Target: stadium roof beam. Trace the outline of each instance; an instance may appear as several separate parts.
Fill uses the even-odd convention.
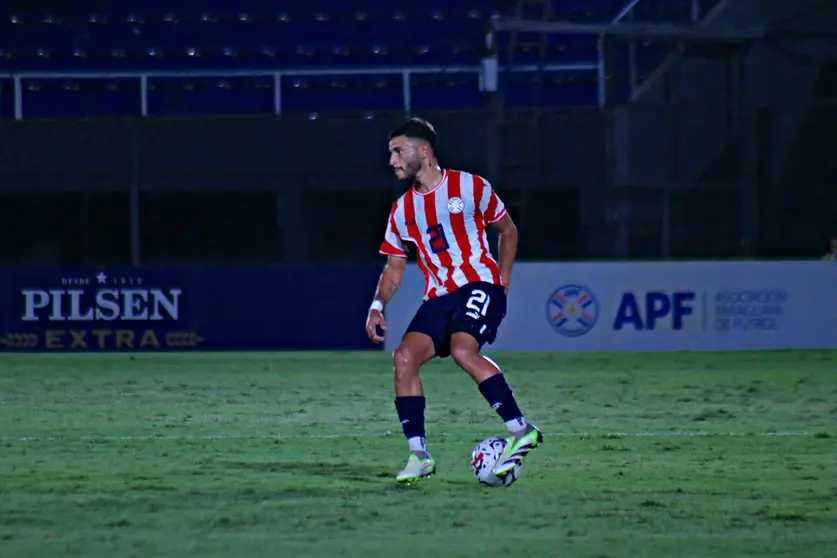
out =
[[[614,23],[583,23],[564,21],[548,21],[505,18],[499,16],[492,19],[495,31],[511,31],[540,33],[597,35],[615,38],[651,38],[714,42],[721,41],[742,41],[764,39],[768,34],[767,30],[757,27],[731,27],[653,23],[622,22]]]

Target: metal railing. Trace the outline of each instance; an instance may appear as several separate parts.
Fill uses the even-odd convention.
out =
[[[282,92],[282,80],[287,77],[370,75],[400,75],[402,85],[401,91],[404,111],[410,114],[412,106],[411,76],[421,74],[469,73],[478,75],[481,91],[486,80],[497,78],[485,74],[492,71],[500,73],[550,71],[554,72],[573,71],[598,71],[597,62],[578,62],[574,63],[558,63],[542,65],[520,64],[504,68],[490,65],[450,66],[404,66],[337,68],[292,68],[275,71],[251,69],[238,70],[162,71],[136,71],[114,72],[98,71],[28,72],[0,73],[0,78],[11,79],[14,85],[14,118],[19,121],[25,117],[24,85],[27,80],[80,79],[138,79],[140,86],[139,102],[141,116],[148,116],[149,80],[157,78],[219,78],[242,77],[269,77],[273,79],[273,111],[277,116],[283,113]]]

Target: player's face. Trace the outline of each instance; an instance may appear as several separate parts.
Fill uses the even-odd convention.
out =
[[[421,167],[421,157],[420,148],[417,143],[403,136],[399,136],[391,140],[389,144],[390,157],[389,163],[398,178],[405,181],[413,181]]]

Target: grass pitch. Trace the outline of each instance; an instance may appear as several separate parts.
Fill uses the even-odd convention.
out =
[[[509,488],[480,487],[467,470],[470,450],[481,437],[503,433],[503,426],[469,378],[449,361],[435,361],[422,373],[428,397],[427,422],[429,448],[437,459],[439,475],[413,486],[397,486],[393,477],[408,457],[393,406],[391,367],[384,353],[77,355],[0,355],[0,557],[220,557],[391,558],[399,556],[478,557],[500,555],[526,558],[589,557],[837,557],[837,352],[787,352],[749,353],[577,354],[497,354],[524,411],[544,432],[546,444],[530,456],[517,483]]]

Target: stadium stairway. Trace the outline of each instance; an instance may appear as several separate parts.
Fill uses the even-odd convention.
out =
[[[616,111],[617,183],[622,186],[655,185],[674,181],[674,186],[685,187],[712,180],[714,168],[729,160],[730,152],[740,146],[744,135],[752,132],[761,107],[777,103],[784,104],[782,121],[783,133],[775,135],[783,145],[776,147],[778,157],[771,162],[777,172],[784,164],[805,110],[804,105],[824,67],[823,43],[813,38],[780,46],[775,42],[747,42],[712,48],[689,47],[671,54],[654,74],[634,92],[630,103]],[[783,22],[795,29],[837,29],[837,6],[829,6],[818,0],[778,0],[768,3],[756,3],[746,0],[723,0],[707,17],[704,23],[750,26],[775,27]],[[670,153],[665,145],[677,145],[677,152],[670,154],[677,163],[677,171],[665,176],[667,169],[655,163],[662,153]],[[659,109],[660,104],[670,104],[669,108]],[[660,110],[669,112],[666,119]]]

